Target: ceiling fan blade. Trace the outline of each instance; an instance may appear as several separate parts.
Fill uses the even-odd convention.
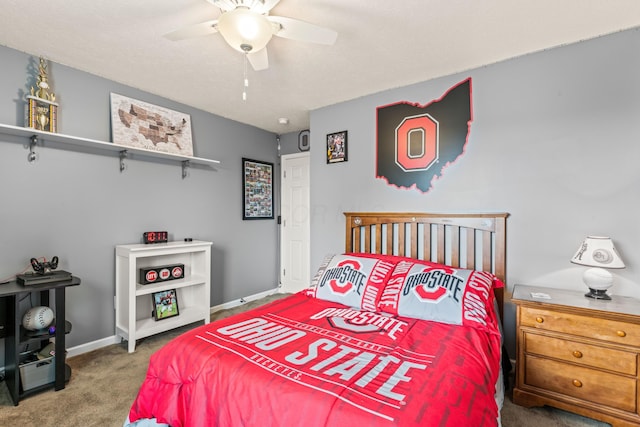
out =
[[[236,5],[236,1],[232,0],[205,0],[208,2],[224,11],[229,11],[235,9]]]
[[[338,35],[336,31],[295,19],[281,16],[267,16],[267,19],[280,25],[281,29],[273,34],[276,36],[299,41],[330,45],[334,44]]]
[[[266,47],[256,52],[247,54],[247,58],[253,69],[256,71],[267,69],[269,65],[268,60],[268,56],[267,49]]]
[[[230,11],[240,6],[246,7],[255,12],[261,14],[265,14],[269,12],[280,0],[205,0],[208,2],[224,11]]]
[[[218,32],[216,24],[217,24],[218,20],[212,20],[185,27],[166,34],[163,36],[170,40],[175,41],[191,38],[199,37],[208,35],[213,34]]]
[[[261,14],[266,14],[274,7],[278,4],[280,0],[263,0],[259,1],[254,1],[255,5],[251,7],[251,10]]]

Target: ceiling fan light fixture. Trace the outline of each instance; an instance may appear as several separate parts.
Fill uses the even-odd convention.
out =
[[[245,7],[238,7],[233,10],[223,13],[218,20],[218,30],[229,45],[235,49],[243,53],[256,52],[264,48],[273,36],[273,26],[266,16],[253,12]]]

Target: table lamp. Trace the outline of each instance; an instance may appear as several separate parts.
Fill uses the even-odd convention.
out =
[[[625,268],[623,261],[619,256],[614,246],[612,241],[609,237],[593,236],[588,236],[582,243],[578,250],[571,260],[572,263],[593,267],[586,270],[583,275],[583,280],[590,291],[584,296],[596,299],[610,300],[611,298],[605,291],[613,285],[613,275],[606,269],[617,268]]]

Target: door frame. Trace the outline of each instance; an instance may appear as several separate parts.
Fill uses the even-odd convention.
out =
[[[308,162],[309,172],[311,167],[311,159],[310,152],[302,152],[280,155],[280,196],[280,210],[279,223],[280,227],[278,237],[279,244],[278,253],[279,262],[278,275],[278,288],[283,289],[283,273],[284,267],[283,256],[283,252],[286,244],[284,240],[283,213],[282,204],[283,206],[284,180],[282,176],[286,169],[286,162],[292,159],[307,158]],[[309,233],[308,237],[309,241],[308,251],[306,255],[307,261],[309,264],[309,274],[310,272],[310,254],[311,250],[310,245],[310,240],[311,234],[309,229]],[[309,196],[307,208],[309,215],[308,221],[310,226],[311,201]],[[309,177],[309,192],[310,190],[310,175]]]

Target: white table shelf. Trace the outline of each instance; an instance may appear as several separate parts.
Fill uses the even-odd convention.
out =
[[[175,241],[166,243],[117,245],[115,249],[116,261],[116,291],[115,300],[116,322],[116,334],[128,342],[128,349],[130,353],[135,351],[136,340],[202,320],[206,325],[210,320],[211,254],[212,242],[196,241],[189,242]],[[184,264],[184,278],[144,285],[139,283],[139,272],[141,268],[178,264]],[[152,293],[169,290],[176,289],[179,312],[177,316],[156,321],[152,314]]]

